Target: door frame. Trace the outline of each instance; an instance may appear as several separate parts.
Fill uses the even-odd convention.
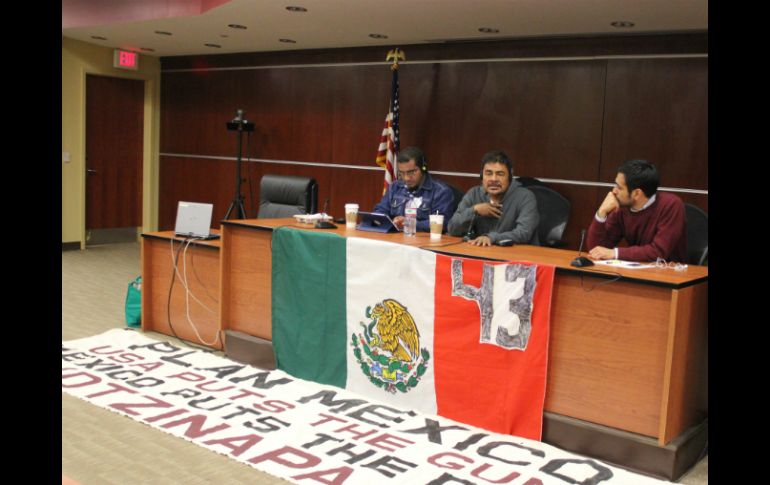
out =
[[[144,85],[143,141],[142,172],[142,221],[141,232],[157,231],[158,223],[159,152],[160,101],[159,82],[149,76],[136,72],[109,72],[87,69],[81,69],[81,128],[81,143],[83,156],[80,177],[81,184],[80,198],[81,202],[80,207],[80,250],[86,249],[87,226],[86,228],[87,168],[86,158],[87,134],[86,106],[87,100],[87,76],[109,77],[143,81]],[[137,234],[137,240],[141,239]]]

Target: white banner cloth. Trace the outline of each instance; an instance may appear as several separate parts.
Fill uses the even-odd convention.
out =
[[[213,354],[147,338],[137,331],[117,329],[96,336],[62,343],[62,391],[89,402],[187,440],[271,474],[299,484],[471,484],[508,483],[516,485],[560,484],[608,484],[639,485],[669,483],[637,474],[536,441],[490,432],[433,415],[420,414],[373,401],[344,390],[297,379],[281,371],[267,371],[231,361]]]

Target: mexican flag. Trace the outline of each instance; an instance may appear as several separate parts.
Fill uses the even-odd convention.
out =
[[[554,267],[524,263],[483,261],[444,255],[404,245],[354,237],[346,238],[333,234],[277,228],[272,235],[272,337],[279,368],[299,378],[344,388],[387,405],[442,416],[492,431],[540,440],[547,369],[550,306]]]

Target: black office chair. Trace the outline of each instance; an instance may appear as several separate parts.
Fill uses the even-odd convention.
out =
[[[566,246],[566,242],[562,238],[564,232],[570,215],[571,207],[571,203],[563,196],[554,190],[542,185],[533,184],[526,188],[535,194],[537,202],[540,220],[537,228],[540,245],[544,246],[557,248]]]
[[[284,175],[263,175],[260,184],[260,205],[257,218],[279,218],[290,217],[297,214],[313,214],[317,212],[318,186],[316,180],[311,177],[307,177]]]
[[[532,186],[546,186],[543,182],[536,178],[523,176],[514,178],[523,186],[528,188]]]
[[[465,192],[454,186],[450,184],[446,184],[452,189],[453,195],[453,199],[452,214],[456,210],[459,204],[465,195]]]
[[[708,265],[708,214],[701,209],[691,204],[685,203],[687,230],[688,264]]]

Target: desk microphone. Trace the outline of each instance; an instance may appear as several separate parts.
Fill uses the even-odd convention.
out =
[[[475,220],[476,212],[474,208],[472,217],[466,233],[463,238],[463,241],[467,242],[471,240],[476,238],[476,234],[473,225]]]
[[[336,229],[337,227],[336,225],[330,222],[320,219],[315,223],[314,228],[319,229]],[[321,213],[322,217],[326,215],[326,211],[328,206],[329,198],[326,198],[324,204],[323,209]]]
[[[584,228],[581,232],[581,238],[579,246],[578,255],[570,264],[575,267],[583,267],[592,266],[595,264],[591,260],[585,257],[581,256],[583,246],[585,238],[586,232]]]

